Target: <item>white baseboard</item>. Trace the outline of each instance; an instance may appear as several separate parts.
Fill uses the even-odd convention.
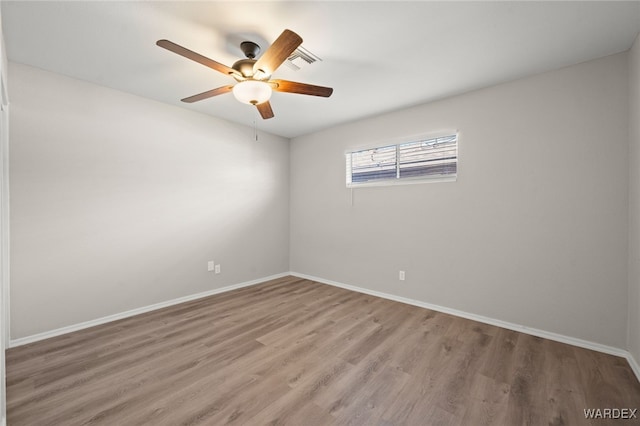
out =
[[[639,381],[640,381],[640,366],[636,360],[631,353],[628,352],[626,357],[629,364]]]
[[[241,288],[259,284],[271,280],[288,276],[291,274],[287,272],[257,279],[212,290],[170,300],[116,314],[111,315],[80,323],[20,338],[14,340],[10,340],[9,346],[10,348],[27,344],[54,337],[121,319],[182,303]]]
[[[366,294],[445,313],[491,325],[520,332],[531,335],[579,347],[626,358],[639,381],[640,381],[640,368],[635,360],[629,352],[625,350],[581,339],[517,324],[487,317],[412,299],[367,289],[321,278],[295,272],[289,272],[293,276],[306,279]]]

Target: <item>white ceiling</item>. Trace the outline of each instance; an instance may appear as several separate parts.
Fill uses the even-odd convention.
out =
[[[243,2],[182,2],[94,2],[21,2],[1,1],[2,21],[9,60],[26,64],[247,125],[258,117],[258,129],[287,137],[293,137],[364,117],[387,112],[627,50],[640,30],[640,2],[415,2],[388,1],[384,2]],[[155,41],[165,38],[229,66],[242,57],[238,42],[247,39],[258,42],[264,50],[287,27],[305,39],[302,46],[323,59],[297,72],[282,65],[273,77],[333,87],[334,95],[328,99],[285,93],[274,93],[271,101],[276,117],[262,121],[253,107],[241,104],[228,94],[193,104],[183,104],[179,99],[233,82],[231,78],[156,46]]]

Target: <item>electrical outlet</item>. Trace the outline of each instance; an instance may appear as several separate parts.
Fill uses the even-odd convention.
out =
[[[218,264],[216,265],[215,266],[215,274],[219,274],[221,271],[221,266],[222,265]]]
[[[207,264],[207,269],[210,273],[210,271],[214,271],[214,261],[208,261]]]
[[[404,281],[405,279],[405,271],[399,271],[399,279],[400,281]]]

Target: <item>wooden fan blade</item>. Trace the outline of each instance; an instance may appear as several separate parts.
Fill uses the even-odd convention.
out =
[[[165,39],[156,41],[157,45],[181,56],[199,63],[227,75],[234,74],[238,74],[238,72],[232,68],[208,58],[190,50]]]
[[[253,69],[254,73],[254,77],[261,78],[260,74],[256,75],[259,71],[269,76],[285,61],[302,42],[302,38],[291,30],[285,29],[282,33],[256,62]]]
[[[232,91],[233,87],[232,84],[228,86],[224,86],[214,89],[195,95],[182,99],[182,102],[191,103],[199,101],[206,99]]]
[[[330,97],[333,92],[333,88],[327,87],[318,86],[302,83],[285,80],[270,80],[269,83],[275,83],[275,87],[272,89],[280,92],[284,92],[301,94],[324,97]]]
[[[269,101],[267,101],[260,104],[257,104],[256,106],[259,112],[263,119],[267,119],[275,117]]]

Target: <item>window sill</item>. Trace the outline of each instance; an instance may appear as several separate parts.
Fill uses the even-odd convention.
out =
[[[413,178],[395,179],[356,183],[347,183],[346,187],[351,189],[365,187],[378,187],[402,185],[423,184],[433,183],[452,182],[457,181],[457,175],[452,176],[445,176],[429,178]]]

